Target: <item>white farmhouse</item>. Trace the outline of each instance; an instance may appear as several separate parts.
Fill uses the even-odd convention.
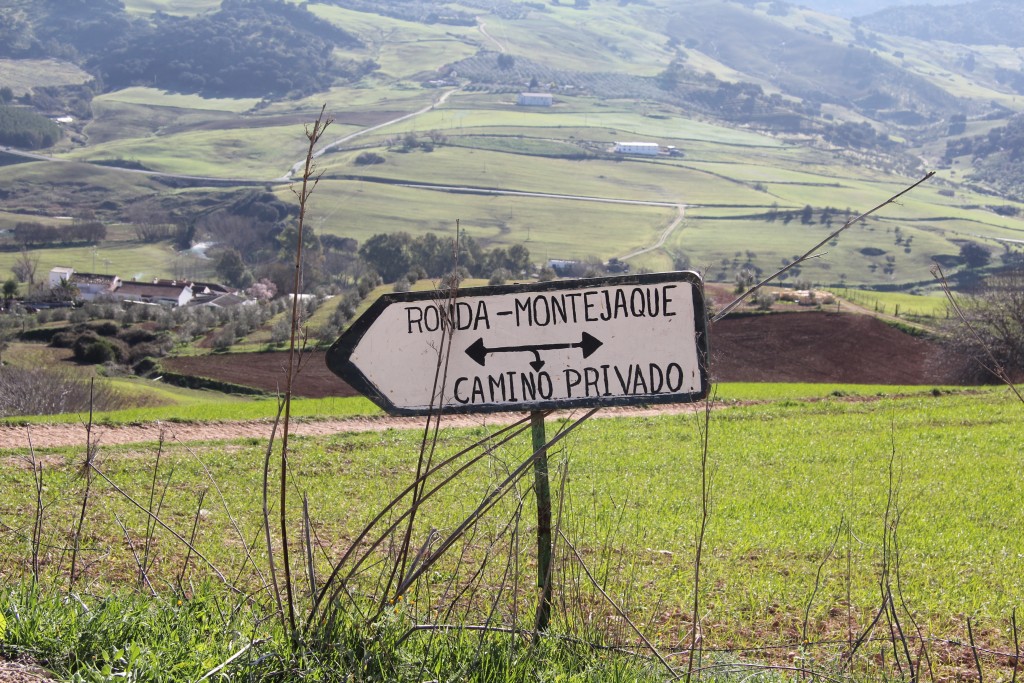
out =
[[[176,306],[184,306],[192,300],[193,292],[190,283],[179,281],[157,280],[150,282],[134,281],[122,282],[121,286],[112,294],[113,298],[123,301],[128,301]]]
[[[615,141],[614,152],[618,154],[628,154],[652,156],[657,156],[660,152],[660,144],[651,142],[621,142]]]
[[[551,107],[553,104],[553,97],[551,93],[539,93],[525,92],[518,95],[517,104],[521,106],[534,106]]]
[[[62,281],[70,283],[75,271],[73,267],[62,267],[58,266],[51,269],[49,275],[48,282],[50,289],[54,289],[60,286]]]

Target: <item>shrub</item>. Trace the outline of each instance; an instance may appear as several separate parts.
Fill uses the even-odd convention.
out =
[[[142,360],[148,358],[158,358],[166,355],[167,349],[162,345],[155,343],[141,343],[130,347],[127,352],[127,363],[134,366]]]
[[[109,321],[104,321],[89,325],[89,329],[91,329],[101,336],[108,337],[112,337],[117,336],[120,331],[119,327],[116,323]]]
[[[128,356],[128,350],[126,345],[118,340],[104,337],[95,337],[85,332],[76,341],[73,348],[75,359],[81,363],[91,364],[122,363]]]
[[[24,415],[41,415],[83,411],[89,409],[91,392],[93,408],[97,410],[112,410],[126,407],[133,402],[117,392],[106,382],[96,381],[90,393],[90,383],[75,378],[68,370],[56,370],[41,368],[20,368],[5,366],[0,368],[0,417]]]
[[[229,350],[236,340],[235,331],[231,325],[228,325],[215,334],[211,340],[213,347],[215,351],[225,351]]]
[[[57,348],[71,348],[80,334],[78,331],[66,329],[58,332],[51,336],[50,345]]]
[[[488,285],[498,285],[505,284],[511,276],[511,274],[506,268],[497,268],[492,273],[488,281]]]
[[[128,345],[133,346],[138,344],[151,343],[157,341],[159,335],[145,328],[133,327],[119,331],[116,336]]]
[[[365,152],[358,155],[355,160],[355,164],[360,166],[369,165],[380,164],[384,163],[386,159],[382,155],[372,152]]]

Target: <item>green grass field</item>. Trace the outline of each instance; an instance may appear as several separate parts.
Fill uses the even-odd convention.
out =
[[[224,111],[238,114],[247,111],[259,103],[259,99],[227,99],[205,98],[198,95],[186,95],[178,93],[172,93],[151,88],[141,87],[132,87],[122,89],[98,98],[100,101],[118,102],[143,105],[154,107],[166,107],[182,110],[215,111]]]
[[[858,305],[877,311],[882,314],[944,319],[948,316],[949,310],[948,299],[938,293],[924,296],[894,292],[882,292],[838,288],[833,290],[835,294]]]
[[[1010,649],[1009,616],[1024,596],[1024,551],[1018,531],[1024,485],[1018,475],[1017,436],[1021,405],[1004,390],[935,394],[918,390],[902,398],[894,387],[832,387],[874,400],[849,401],[823,393],[823,386],[723,386],[723,394],[769,401],[715,410],[710,415],[708,460],[713,484],[700,590],[704,648],[805,647],[817,661],[825,661],[832,649],[823,642],[859,636],[881,605],[879,583],[886,529],[898,534],[900,608],[903,619],[910,613],[926,638],[964,641],[964,620],[970,617],[980,647]],[[591,420],[550,453],[557,492],[562,468],[569,471],[561,527],[602,585],[659,648],[669,653],[684,647],[691,607],[696,524],[699,518],[701,433],[699,415]],[[420,432],[394,431],[293,440],[291,462],[295,487],[305,492],[325,555],[316,561],[321,577],[359,527],[413,476]],[[218,568],[244,565],[232,524],[240,525],[245,537],[258,538],[260,470],[266,435],[231,444],[165,445],[160,472],[173,478],[160,516],[183,532],[191,526],[197,492],[211,485],[195,548]],[[433,610],[448,604],[441,591],[447,576],[469,577],[487,553],[482,579],[502,582],[502,567],[517,566],[503,579],[526,600],[530,585],[532,496],[525,481],[519,489],[526,509],[518,513],[517,498],[499,504],[457,556],[435,565],[439,583],[422,585],[411,593],[406,615],[415,622],[433,623]],[[135,570],[114,513],[139,537],[139,513],[104,481],[96,481],[87,523],[92,541],[87,557],[103,553],[104,563],[88,561],[82,581],[95,589],[128,579]],[[416,543],[432,528],[449,529],[529,451],[527,434],[490,452],[482,465],[426,503],[417,518]],[[58,520],[71,514],[81,489],[77,449],[44,450],[48,535],[65,532]],[[124,491],[144,500],[151,484],[155,452],[150,448],[103,446],[99,469]],[[562,543],[558,550],[556,629],[571,622],[579,607],[612,614],[586,582],[576,583],[580,568]],[[30,509],[30,474],[10,458],[0,460],[0,482],[15,495],[0,502],[0,518],[16,528]],[[482,425],[469,430],[443,430],[438,454],[450,454],[497,429]],[[163,531],[157,531],[163,549],[152,575],[176,574],[184,551]],[[493,533],[522,514],[522,545]],[[0,573],[13,580],[15,551],[11,545],[0,561]],[[472,594],[456,601],[461,615],[477,613]],[[603,629],[612,641],[625,637],[612,620]],[[196,582],[209,572],[198,565],[189,571]],[[886,505],[899,519],[886,525]],[[372,573],[356,580],[374,582]]]

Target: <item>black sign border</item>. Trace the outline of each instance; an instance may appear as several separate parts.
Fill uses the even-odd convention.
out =
[[[691,271],[668,272],[555,281],[534,283],[462,288],[457,290],[455,299],[509,294],[549,292],[570,289],[587,289],[614,286],[647,285],[669,282],[684,282],[692,285],[696,339],[701,386],[697,393],[607,397],[583,397],[575,399],[548,400],[517,404],[450,405],[425,408],[407,408],[394,405],[349,359],[362,338],[385,309],[394,304],[421,301],[447,301],[451,295],[445,290],[391,293],[381,296],[331,345],[326,354],[327,368],[390,415],[401,416],[421,416],[435,414],[456,414],[512,412],[558,409],[692,403],[705,399],[710,391],[708,339],[703,281],[698,273]]]

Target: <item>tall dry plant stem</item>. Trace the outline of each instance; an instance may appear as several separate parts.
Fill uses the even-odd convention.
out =
[[[565,534],[559,531],[559,535],[566,546],[573,554],[577,562],[591,583],[608,603],[615,609],[621,619],[635,632],[637,636],[667,670],[671,676],[675,676],[675,671],[670,664],[651,641],[645,636],[642,630],[633,621],[622,607],[606,592],[587,566],[583,557]]]
[[[163,488],[158,503],[156,499],[156,492],[159,469],[164,447],[165,433],[161,430],[159,438],[151,483],[148,505],[149,516],[146,517],[146,527],[143,554],[139,566],[140,573],[139,584],[149,584],[148,571],[150,564],[150,556],[153,546],[155,527],[154,517],[159,517],[162,507],[173,472],[173,466]],[[154,504],[156,504],[156,510],[154,514]]]
[[[1021,655],[1019,641],[1019,634],[1016,617],[1016,608],[1013,608],[1011,615],[1011,627],[1014,644],[1013,671],[1012,678],[1012,683],[1016,683],[1020,664],[1020,659]]]
[[[534,462],[540,455],[540,451],[535,451],[502,481],[491,489],[475,510],[442,541],[432,555],[416,568],[399,587],[399,593],[404,592],[454,545],[482,516],[502,499],[509,491],[533,466]],[[550,448],[598,412],[599,408],[593,408],[562,430],[546,444],[544,448]]]
[[[796,260],[762,280],[738,297],[719,312],[710,322],[716,322],[729,314],[741,303],[761,288],[787,271],[812,258],[816,258],[825,255],[817,252],[822,247],[839,236],[842,232],[887,206],[897,202],[902,197],[916,188],[934,176],[936,172],[930,171],[922,178],[880,204],[848,221],[811,248]]]
[[[971,618],[968,615],[967,620],[967,629],[970,646],[978,677],[978,683],[983,683],[983,671],[973,631]]]
[[[326,103],[311,127],[307,125],[305,132],[308,143],[303,172],[301,189],[296,194],[299,201],[299,210],[297,230],[288,361],[283,406],[280,459],[279,517],[282,553],[282,564],[290,630],[293,635],[297,634],[294,593],[288,540],[287,489],[291,399],[295,380],[299,370],[301,348],[299,348],[300,334],[299,302],[302,291],[302,277],[305,218],[309,200],[323,173],[316,169],[314,149],[333,120],[325,117]]]
[[[91,489],[92,477],[92,467],[95,459],[97,447],[92,438],[93,414],[94,380],[90,379],[89,417],[86,426],[86,441],[85,460],[81,472],[86,481],[78,520],[73,533],[73,543],[68,591],[71,592],[77,577],[76,569],[81,540],[81,536],[86,516]]]
[[[697,529],[694,568],[691,635],[685,680],[689,683],[694,672],[699,629],[700,583],[704,542],[710,516],[711,494],[711,486],[708,456],[709,452],[710,424],[711,409],[713,397],[705,398],[703,415],[700,422],[701,448],[700,470],[701,474],[700,489],[700,516]]]
[[[42,543],[42,539],[44,508],[42,497],[44,486],[42,465],[36,458],[31,436],[30,429],[28,433],[29,461],[33,475],[33,483],[35,496],[33,516],[33,523],[31,539],[31,560],[33,584],[38,585],[40,571],[40,551]]]
[[[431,406],[420,443],[415,480],[406,528],[399,551],[399,561],[395,563],[388,581],[388,592],[398,576],[399,585],[403,585],[413,569],[408,569],[408,560],[415,520],[427,482],[424,472],[430,470],[439,439],[444,389],[447,385],[447,376],[451,352],[452,336],[456,328],[455,321],[450,319],[448,312],[453,310],[458,293],[459,242],[461,234],[461,221],[456,219],[455,237],[452,243],[453,262],[449,288],[441,293],[447,304],[438,307],[444,320],[442,338],[439,346],[432,385]],[[392,598],[396,600],[402,593],[397,589]],[[381,598],[388,597],[386,591]]]
[[[363,529],[335,564],[331,574],[322,584],[314,601],[307,623],[311,623],[317,618],[322,603],[333,604],[343,591],[346,584],[370,556],[405,520],[411,513],[410,508],[404,511],[384,529],[374,536],[370,535],[397,507],[408,496],[417,488],[422,486],[422,480],[440,472],[450,465],[454,466],[457,461],[475,451],[482,442],[477,442],[425,470],[420,477],[395,496]],[[486,454],[519,436],[529,428],[528,416],[499,430],[490,436],[490,445],[461,465],[430,489],[421,494],[419,502],[425,501],[484,458]]]

